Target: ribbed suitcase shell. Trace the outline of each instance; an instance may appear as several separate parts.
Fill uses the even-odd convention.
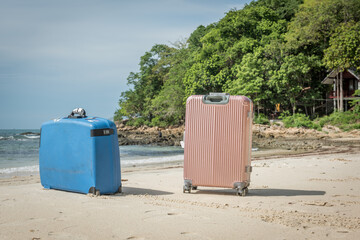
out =
[[[39,157],[39,163],[41,183],[45,188],[50,188],[83,193],[94,192],[97,190],[102,194],[114,193],[118,191],[121,186],[120,163],[119,149],[116,126],[113,122],[106,119],[94,117],[87,117],[78,119],[64,118],[47,122],[42,125],[41,130]]]
[[[252,114],[253,108],[251,100],[243,96],[229,96],[229,100],[227,104],[205,104],[203,101],[204,96],[196,95],[198,96],[191,96],[187,99],[186,108],[184,162],[184,175],[185,185],[190,182],[192,186],[207,186],[231,188],[246,188],[250,182],[250,170],[251,160]]]

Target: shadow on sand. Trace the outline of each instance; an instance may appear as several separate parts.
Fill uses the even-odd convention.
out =
[[[325,195],[325,191],[308,190],[304,190],[282,189],[270,189],[272,188],[264,189],[252,189],[250,188],[247,196],[265,196],[263,197],[270,196],[308,196],[321,195]],[[191,194],[207,194],[228,195],[236,195],[236,190],[234,189],[215,189],[217,190],[211,189],[199,189],[191,192]]]
[[[303,190],[283,189],[274,189],[268,188],[270,189],[254,189],[248,190],[252,192],[251,193],[248,193],[255,196],[310,196],[321,195],[325,195],[326,192],[324,191],[310,190]]]
[[[144,194],[151,195],[170,195],[174,193],[170,192],[151,189],[138,188],[130,187],[123,187],[122,191],[122,195],[146,195]]]

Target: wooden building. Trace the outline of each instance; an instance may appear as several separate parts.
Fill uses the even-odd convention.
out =
[[[334,70],[329,74],[325,78],[322,82],[322,84],[326,84],[333,85],[332,89],[327,95],[327,99],[333,99],[334,105],[334,109],[341,111],[345,110],[346,112],[350,108],[349,101],[360,97],[358,96],[353,96],[355,90],[360,89],[360,77],[356,74],[355,70],[347,69],[342,72],[338,71],[339,70]]]

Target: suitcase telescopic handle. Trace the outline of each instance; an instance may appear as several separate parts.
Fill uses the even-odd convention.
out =
[[[84,118],[86,117],[86,113],[85,109],[81,108],[75,108],[70,114],[68,117],[69,118]],[[74,116],[77,115],[79,116]]]
[[[206,104],[226,104],[230,101],[229,100],[230,95],[226,93],[211,93],[208,95],[204,95],[203,98],[203,103]]]

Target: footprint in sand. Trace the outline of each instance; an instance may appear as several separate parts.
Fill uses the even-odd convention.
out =
[[[145,238],[136,236],[131,236],[125,239],[128,240],[133,240],[131,239],[138,240],[145,240]]]
[[[171,216],[174,215],[178,215],[178,213],[168,213],[166,214]]]
[[[53,220],[56,221],[67,221],[68,219],[69,218],[65,216],[62,216],[58,217],[54,217]]]
[[[81,235],[74,235],[73,233],[61,232],[54,232],[50,231],[47,235],[53,239],[67,239],[78,240],[82,240],[89,239],[85,236]]]
[[[148,210],[143,213],[148,213],[156,211],[154,210]]]

